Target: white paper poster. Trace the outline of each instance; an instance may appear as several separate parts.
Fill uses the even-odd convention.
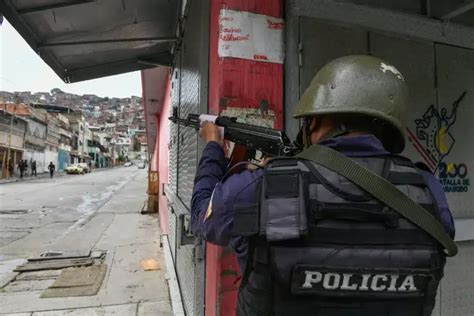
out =
[[[245,12],[223,9],[221,9],[219,19],[219,32],[218,53],[219,57],[231,57],[259,61],[275,63],[283,63],[284,56],[283,45],[283,36],[284,20],[279,18]]]

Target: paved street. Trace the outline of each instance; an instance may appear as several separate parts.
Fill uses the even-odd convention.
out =
[[[165,263],[160,245],[157,217],[138,213],[146,200],[146,172],[133,166],[129,168],[119,168],[95,171],[85,175],[68,175],[51,179],[45,178],[19,182],[0,184],[0,314],[25,313],[20,315],[61,315],[65,314],[88,315],[171,315],[171,310],[167,284]],[[13,269],[30,258],[37,258],[43,253],[79,254],[86,257],[91,252],[96,253],[104,252],[105,256],[93,261],[107,266],[106,274],[97,295],[88,296],[53,298],[40,298],[43,292],[55,282],[62,269],[17,274]],[[158,265],[146,270],[142,262],[147,260]]]

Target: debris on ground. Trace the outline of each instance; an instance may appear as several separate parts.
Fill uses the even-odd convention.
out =
[[[35,271],[46,270],[61,269],[69,267],[74,267],[89,266],[94,264],[94,260],[88,257],[86,258],[60,259],[52,259],[37,261],[29,261],[25,264],[18,266],[13,270],[16,272],[20,272]]]
[[[9,270],[13,269],[8,276],[4,274],[2,280],[1,291],[7,292],[43,291],[41,298],[80,296],[89,296],[97,294],[104,279],[108,266],[102,263],[107,251],[98,250],[92,251],[56,251],[50,250],[40,254],[39,256],[20,261],[12,262],[11,266]],[[14,270],[12,265],[14,263],[18,264]]]
[[[103,282],[107,269],[107,265],[103,264],[101,265],[96,265],[85,267],[64,269],[61,274],[51,286],[42,293],[41,298],[67,297],[84,296],[91,296],[97,294]]]
[[[152,258],[148,259],[144,259],[140,260],[140,264],[144,271],[149,271],[160,270],[160,268],[157,260]]]
[[[81,258],[85,258],[90,257],[90,250],[86,251],[63,251],[53,250],[49,250],[40,254],[38,257],[28,258],[28,261],[39,261],[51,259],[66,259]]]

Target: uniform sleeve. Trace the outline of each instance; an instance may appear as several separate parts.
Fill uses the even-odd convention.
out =
[[[439,217],[444,228],[447,233],[454,239],[455,233],[455,227],[453,217],[448,205],[447,199],[439,181],[430,173],[423,170],[419,170],[433,195],[433,196],[436,201],[438,208],[439,213]]]
[[[210,142],[203,152],[195,180],[191,206],[192,219],[191,223],[194,235],[201,237],[211,243],[222,246],[227,246],[230,242],[233,236],[234,209],[236,205],[255,203],[256,196],[255,191],[257,180],[262,176],[263,170],[251,171],[244,171],[226,178],[224,182],[220,182],[226,171],[226,163],[223,152],[219,145],[214,144],[220,148],[220,152],[213,145],[209,146]]]
[[[208,205],[213,191],[217,183],[222,179],[225,174],[227,165],[225,156],[223,150],[219,144],[215,142],[209,142],[203,150],[194,181],[193,192],[191,202],[191,222],[194,234],[199,236],[200,230],[200,223],[202,220],[202,212],[204,212]]]

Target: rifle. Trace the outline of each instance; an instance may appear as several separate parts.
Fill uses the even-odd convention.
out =
[[[202,122],[209,121],[224,129],[223,138],[234,143],[236,147],[233,149],[230,165],[233,165],[236,161],[248,160],[248,158],[255,158],[256,151],[260,151],[266,156],[293,156],[303,149],[295,143],[292,143],[286,135],[282,131],[270,128],[252,125],[238,122],[236,117],[220,116],[216,116],[205,114],[191,114],[185,119],[178,117],[176,106],[173,110],[173,116],[169,117],[169,120],[176,124],[194,128],[198,131]]]

